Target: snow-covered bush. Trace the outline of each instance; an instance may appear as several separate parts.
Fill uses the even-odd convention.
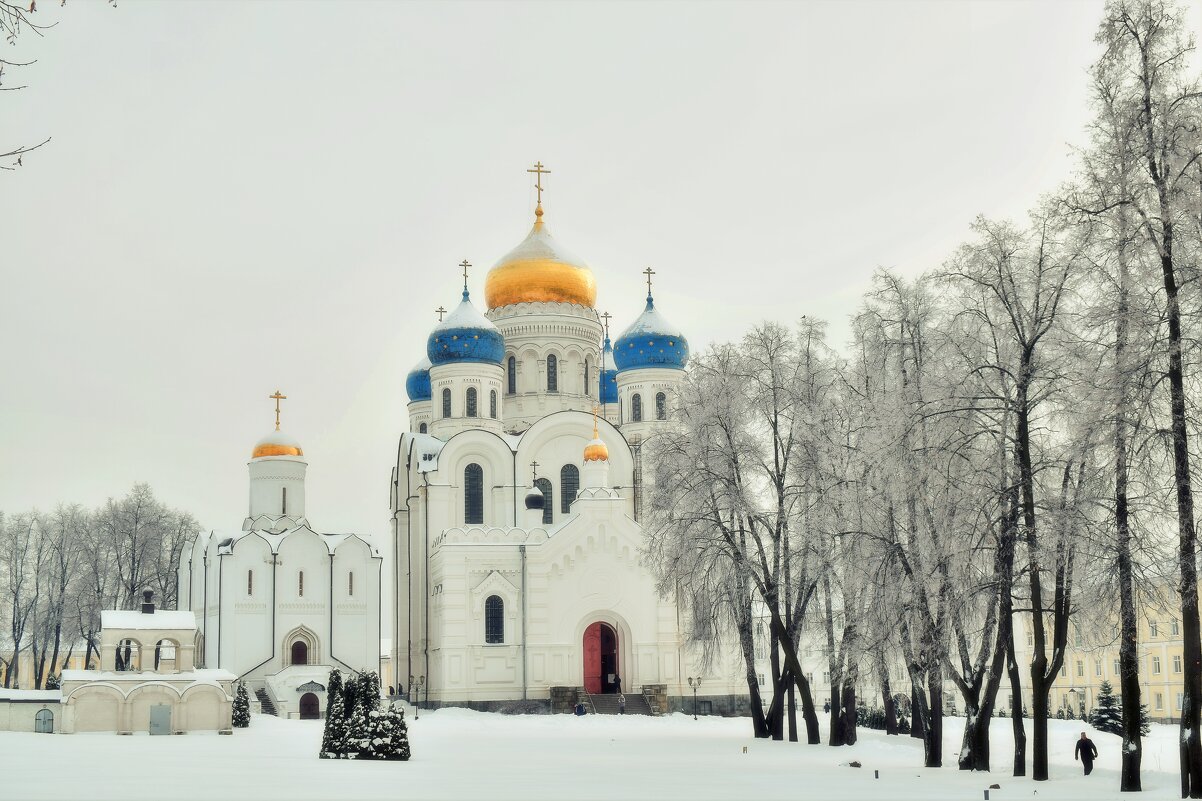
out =
[[[331,672],[327,684],[327,710],[322,744],[319,756],[325,759],[339,759],[346,758],[347,724],[343,684],[341,672],[335,667]]]
[[[240,682],[237,687],[232,709],[232,726],[235,728],[245,728],[249,727],[250,719],[250,707],[248,694],[244,684]]]

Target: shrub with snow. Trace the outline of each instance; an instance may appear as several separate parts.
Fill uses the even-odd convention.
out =
[[[232,709],[232,725],[236,728],[245,728],[249,727],[250,719],[250,707],[248,694],[244,684],[239,683],[237,687]]]
[[[327,711],[322,744],[319,756],[324,759],[346,759],[347,724],[343,684],[341,672],[335,667],[330,673],[327,684]]]

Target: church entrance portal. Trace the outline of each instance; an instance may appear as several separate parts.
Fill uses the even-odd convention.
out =
[[[291,645],[291,665],[307,665],[307,643],[298,640]]]
[[[310,692],[301,696],[300,701],[300,718],[306,720],[320,718],[319,701],[316,695]]]
[[[593,694],[608,694],[618,692],[618,639],[616,631],[607,623],[595,622],[586,629],[583,640],[584,674],[584,684],[586,692]]]

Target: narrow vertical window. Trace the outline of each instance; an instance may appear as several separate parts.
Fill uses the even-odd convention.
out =
[[[553,488],[551,482],[545,478],[539,478],[534,482],[536,487],[543,493],[544,500],[542,524],[547,525],[553,523],[554,508],[553,499]]]
[[[353,571],[348,571],[348,596],[353,598],[354,592],[354,576]]]
[[[480,465],[473,463],[465,468],[464,477],[465,524],[483,524],[483,472]]]
[[[424,434],[428,433],[428,428],[427,424],[423,422],[419,426],[419,433]]]
[[[637,393],[631,397],[631,418],[633,422],[640,422],[643,418],[641,395]]]
[[[547,358],[546,362],[547,370],[547,392],[558,392],[558,367],[556,355],[550,354]]]
[[[253,570],[247,570],[247,595],[249,596],[253,594]]]
[[[504,642],[504,604],[503,599],[496,595],[491,595],[485,601],[485,642],[489,644],[500,644]]]
[[[584,394],[589,397],[591,397],[591,391],[590,364],[586,359],[584,366],[584,385],[585,389]]]
[[[507,362],[507,394],[516,394],[516,357],[510,356]]]
[[[574,501],[578,493],[580,480],[578,467],[569,463],[561,468],[561,512],[565,514],[569,513],[571,505]]]
[[[448,418],[451,416],[451,392],[449,388],[444,388],[442,391],[442,418]]]
[[[303,571],[298,571],[298,596],[303,597],[304,593],[304,575]]]
[[[466,392],[466,417],[477,417],[478,410],[477,407],[477,390],[473,387],[469,387]]]
[[[655,402],[656,420],[666,420],[666,394],[662,392],[656,393]]]
[[[497,418],[497,394],[495,390],[490,390],[490,416],[493,420]]]
[[[281,488],[282,493],[281,500],[281,514],[286,516],[287,512],[287,490],[286,486]]]

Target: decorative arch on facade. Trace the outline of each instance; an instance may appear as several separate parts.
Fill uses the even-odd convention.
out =
[[[312,665],[321,663],[319,648],[319,639],[313,631],[304,626],[298,626],[288,633],[283,639],[281,652],[284,657],[287,666],[298,664]],[[303,654],[305,660],[301,663],[294,660]]]
[[[153,652],[154,672],[171,673],[178,672],[181,653],[181,644],[176,639],[163,637],[157,640],[154,645]]]

